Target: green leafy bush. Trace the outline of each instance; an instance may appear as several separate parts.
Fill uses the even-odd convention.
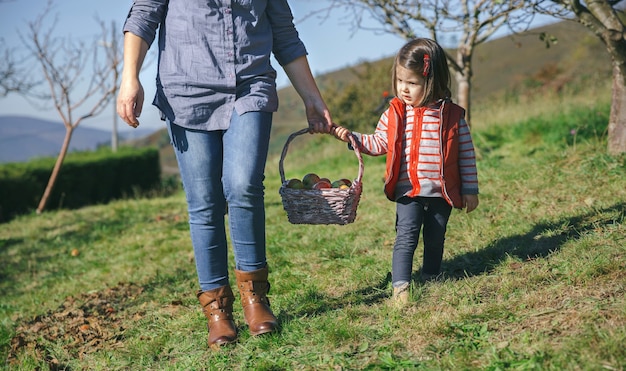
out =
[[[88,205],[102,203],[155,189],[160,185],[160,167],[158,150],[151,148],[140,149],[125,147],[114,153],[105,148],[94,152],[71,152],[65,159],[54,187],[47,204],[47,209],[76,208]],[[34,210],[46,187],[57,158],[41,158],[25,163],[11,163],[0,166],[0,221],[6,221],[14,216]]]
[[[358,70],[353,68],[352,72],[357,78],[346,83],[335,82],[324,89],[324,95],[335,122],[340,125],[352,130],[367,133],[373,132],[381,115],[388,106],[388,99],[392,98],[391,87],[391,60],[377,63],[364,63]]]

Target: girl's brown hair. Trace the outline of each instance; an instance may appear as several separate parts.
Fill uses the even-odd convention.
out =
[[[450,81],[450,74],[445,53],[443,49],[433,40],[425,38],[418,38],[410,41],[403,46],[396,55],[392,72],[392,83],[394,94],[398,95],[396,83],[397,78],[396,71],[396,66],[401,66],[420,76],[424,76],[425,82],[425,86],[424,97],[418,106],[424,106],[435,102],[440,99],[451,98]]]

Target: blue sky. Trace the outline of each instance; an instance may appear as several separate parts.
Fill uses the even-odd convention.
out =
[[[309,61],[312,71],[316,75],[335,70],[366,60],[374,60],[392,55],[404,43],[400,37],[387,34],[379,34],[369,31],[364,31],[352,36],[350,26],[341,20],[342,15],[337,12],[323,22],[318,18],[304,18],[312,10],[323,6],[323,2],[304,0],[294,0],[290,2],[298,30],[309,52]],[[77,39],[91,40],[101,30],[96,23],[96,17],[108,23],[115,20],[121,27],[132,1],[124,0],[91,1],[87,0],[55,0],[51,16],[58,16],[58,22],[54,30],[58,37],[70,36]],[[47,0],[4,0],[0,5],[0,36],[7,45],[20,45],[19,33],[26,34],[27,23],[35,19],[45,8]],[[55,110],[40,110],[16,94],[0,99],[0,115],[24,115],[61,121]],[[155,67],[154,63],[142,73],[141,78],[146,94],[146,100],[141,119],[142,127],[156,129],[163,127],[163,123],[158,118],[158,111],[150,104],[154,93],[154,83]],[[112,108],[104,111],[100,116],[84,121],[81,125],[109,130],[111,126],[113,113]],[[278,65],[274,67],[279,71],[278,84],[282,86],[288,84],[288,80]],[[126,125],[120,122],[120,129],[126,129]]]

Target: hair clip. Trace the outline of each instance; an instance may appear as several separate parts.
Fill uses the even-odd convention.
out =
[[[423,75],[424,77],[428,76],[429,71],[430,67],[430,58],[428,54],[424,54],[423,65]]]

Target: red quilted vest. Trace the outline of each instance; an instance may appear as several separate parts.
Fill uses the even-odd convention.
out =
[[[462,209],[461,180],[458,157],[459,153],[459,138],[458,133],[460,120],[464,117],[465,109],[447,100],[440,105],[441,130],[440,134],[443,158],[441,181],[444,197],[451,206]],[[396,201],[395,188],[399,174],[402,145],[402,134],[404,130],[406,111],[406,105],[396,97],[390,103],[390,109],[388,115],[388,150],[387,154],[384,191],[388,199]],[[412,186],[419,188],[419,183]]]

